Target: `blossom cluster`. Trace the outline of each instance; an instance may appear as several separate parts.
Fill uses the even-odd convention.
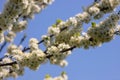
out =
[[[82,27],[83,23],[88,23],[93,19],[98,19],[102,18],[104,14],[111,12],[120,4],[120,1],[118,0],[111,0],[105,1],[107,0],[101,0],[99,3],[95,2],[95,3],[89,6],[85,9],[83,13],[80,13],[74,16],[75,17],[70,17],[69,19],[65,21],[59,20],[56,21],[56,23],[48,28],[48,35],[44,35],[47,37],[45,38],[42,37],[43,40],[46,39],[44,43],[45,43],[45,47],[46,45],[47,47],[53,44],[68,43],[71,37],[76,36],[74,35],[78,35],[79,37],[79,32],[81,35],[82,31]],[[55,39],[50,38],[50,35],[54,35]]]
[[[52,55],[49,60],[50,60],[50,63],[53,64],[60,65],[62,67],[67,66],[68,63],[67,62],[65,59],[67,56],[71,54],[71,51],[65,51],[65,52],[61,50],[65,50],[69,48],[70,48],[70,46],[64,43],[61,43],[63,44],[59,44],[58,46],[50,46],[47,50],[47,54]]]
[[[20,75],[23,75],[24,71],[24,68],[27,67],[28,67],[33,70],[37,70],[40,66],[41,64],[46,62],[47,60],[47,59],[44,52],[40,49],[38,48],[37,39],[33,38],[30,40],[30,52],[23,53],[21,49],[22,48],[17,47],[16,45],[12,44],[8,47],[7,52],[5,55],[7,56],[6,58],[2,59],[1,63],[5,64],[7,63],[14,62],[18,63],[11,66],[7,66],[1,67],[0,71],[1,71],[0,79],[1,77],[1,79],[3,78],[12,77],[16,77]],[[4,70],[4,69],[7,69],[5,73]],[[11,72],[11,73],[9,72],[10,70]]]
[[[8,0],[2,13],[0,13],[0,23],[1,21],[0,26],[0,42],[2,43],[4,40],[8,42],[12,42],[14,38],[16,33],[24,30],[24,28],[25,30],[28,22],[27,19],[30,19],[34,17],[34,14],[41,12],[45,7],[53,2],[53,0]],[[7,32],[9,33],[7,34],[12,36],[6,36],[5,34],[6,38],[5,36],[4,38],[4,33]]]
[[[101,0],[100,2],[96,2],[93,4],[89,6],[85,9],[83,13],[80,13],[74,16],[75,17],[70,17],[69,19],[65,21],[59,20],[56,21],[56,23],[48,28],[48,35],[44,35],[44,39],[42,36],[42,38],[46,47],[49,47],[54,45],[58,47],[58,45],[65,43],[67,45],[71,46],[75,46],[79,47],[84,46],[84,48],[88,48],[88,46],[99,46],[101,43],[109,41],[112,39],[113,39],[114,33],[116,29],[117,23],[119,20],[119,14],[113,14],[108,18],[111,18],[106,20],[106,21],[99,22],[101,23],[94,28],[89,28],[88,32],[85,35],[81,36],[82,34],[82,27],[83,23],[88,23],[93,19],[98,19],[102,18],[104,14],[112,12],[120,3],[120,1],[118,0],[111,0],[105,1],[107,0]],[[51,35],[53,35],[55,36],[51,38]],[[102,40],[104,41],[100,41],[100,39]],[[100,29],[101,31],[101,32],[99,31]],[[97,33],[98,35],[98,36],[96,35]],[[97,36],[97,38],[94,37]],[[102,27],[103,26],[105,27]],[[93,30],[95,31],[92,31]],[[101,35],[102,34],[104,35]],[[102,37],[99,37],[100,36]]]
[[[87,34],[93,38],[93,39],[98,40],[103,43],[103,42],[107,42],[113,39],[114,33],[117,27],[118,23],[118,22],[120,19],[120,15],[116,14],[112,14],[108,17],[109,18],[105,20],[100,22],[99,24],[94,27],[90,27],[87,33],[89,33]]]
[[[44,80],[68,80],[67,74],[64,72],[62,72],[60,76],[56,77],[52,77],[48,74],[46,75]]]

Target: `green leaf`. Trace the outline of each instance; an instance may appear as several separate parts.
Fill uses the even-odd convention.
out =
[[[49,37],[46,37],[45,40],[49,40]]]
[[[56,24],[53,24],[52,27],[55,27],[53,28],[57,27]]]
[[[49,78],[52,77],[48,74],[46,74],[45,78]]]
[[[96,27],[96,23],[95,22],[91,22],[91,24],[93,28]]]
[[[0,33],[2,33],[2,29],[0,27]]]
[[[64,71],[60,74],[63,75],[67,73]]]
[[[57,25],[63,21],[61,19],[57,19],[56,21],[56,25]]]
[[[73,35],[77,37],[80,36],[80,32],[77,32]]]

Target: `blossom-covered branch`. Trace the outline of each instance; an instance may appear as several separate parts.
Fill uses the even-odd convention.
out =
[[[34,16],[34,14],[39,13],[46,7],[54,1],[52,0],[17,0],[19,1],[13,0],[8,0],[2,13],[0,13],[0,23],[1,21],[0,26],[0,43],[3,43],[3,46],[2,44],[0,48],[0,52],[1,52],[7,42],[13,42],[14,39],[16,35],[16,33],[20,32],[26,29],[27,28],[28,20],[28,19],[32,19]],[[7,33],[5,36],[4,33]]]
[[[80,13],[72,17],[65,21],[59,20],[56,21],[56,23],[48,28],[48,34],[42,36],[42,40],[40,41],[35,38],[31,38],[29,42],[29,47],[23,49],[14,44],[9,45],[7,49],[6,55],[7,56],[0,59],[0,68],[1,72],[0,78],[3,79],[9,77],[16,77],[18,74],[18,76],[23,75],[24,71],[24,68],[27,67],[33,70],[37,70],[38,69],[40,65],[49,61],[52,64],[58,65],[62,67],[66,66],[68,64],[66,60],[65,61],[66,57],[70,55],[73,49],[84,47],[82,48],[87,49],[90,47],[96,47],[106,42],[107,42],[111,41],[114,37],[115,34],[117,34],[116,32],[120,31],[120,26],[118,26],[118,22],[120,19],[120,14],[113,11],[119,4],[120,6],[120,0],[111,0],[105,1],[107,0],[102,0],[98,2],[96,2],[94,3],[85,9],[83,13]],[[94,19],[98,19],[102,18],[103,15],[108,13],[111,13],[106,19],[97,24],[93,22],[92,22],[90,27],[88,29],[86,33],[85,31],[83,35],[82,23],[88,23],[92,20]],[[41,43],[44,42],[44,47],[45,45],[46,49],[44,52],[39,46],[40,42]],[[23,22],[28,20],[25,19],[25,18],[29,18],[28,14],[26,17],[24,14],[19,16],[23,18]],[[13,35],[15,36],[13,32],[14,32],[14,27],[11,27],[9,34],[11,34],[9,36]],[[32,4],[38,5],[38,3],[34,3]],[[30,0],[33,1],[39,1],[37,0]],[[19,29],[19,26],[15,28]],[[28,5],[31,4],[33,3],[28,3]],[[15,1],[14,1],[11,3],[15,3]],[[51,0],[46,0],[49,1],[51,2]],[[29,2],[31,1],[27,0],[25,1],[29,1]],[[44,80],[48,80],[50,79],[46,79]],[[2,27],[1,28],[3,31]]]
[[[66,28],[67,30],[70,26],[75,27],[79,27],[74,29],[78,31],[78,32],[82,30],[82,24],[84,23],[88,23],[93,19],[91,18],[98,19],[102,18],[102,17],[104,14],[112,12],[115,8],[116,7],[120,4],[120,2],[117,0],[116,1],[115,3],[114,0],[108,1],[102,0],[98,2],[96,1],[91,5],[87,7],[83,13],[78,13],[80,14],[75,15],[75,17],[70,17],[68,20],[64,21],[60,20],[59,18],[56,22],[56,23],[49,27],[48,31],[48,35],[45,35],[43,36],[41,42],[40,40],[38,44],[41,44],[43,41],[45,45],[48,46],[49,46],[51,41],[49,41],[53,36],[57,36],[56,35],[61,33],[61,35],[65,33],[63,32],[66,32]],[[22,50],[25,51],[26,51],[30,49],[29,46],[27,49],[26,47]]]
[[[2,13],[0,13],[0,23],[1,21],[0,26],[0,42],[2,43],[4,40],[8,42],[12,42],[14,38],[15,37],[17,32],[24,31],[22,30],[26,29],[27,23],[28,23],[27,19],[30,19],[34,17],[34,14],[41,12],[45,7],[53,2],[53,0],[16,0],[18,1],[14,0],[8,0]],[[7,30],[8,33],[5,37],[4,34]]]

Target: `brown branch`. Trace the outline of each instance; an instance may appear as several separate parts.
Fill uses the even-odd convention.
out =
[[[14,64],[18,64],[17,63],[16,61],[12,62],[3,64],[0,64],[0,67],[5,66],[10,66]]]
[[[69,51],[72,51],[75,47],[76,49],[76,46],[72,46],[74,47],[71,47],[67,49],[65,49],[59,52],[61,53]]]
[[[120,35],[120,31],[115,31],[114,34],[119,35]]]
[[[60,53],[65,53],[63,52],[71,51],[75,48],[77,47],[75,46],[69,48],[67,49],[61,50]],[[46,57],[46,58],[50,59],[49,58],[53,56],[53,54],[49,55],[47,52],[46,54],[48,54]]]
[[[25,48],[21,51],[24,52],[30,49],[28,46],[28,48],[24,47]]]
[[[10,63],[0,64],[0,67],[2,67],[2,66],[10,66],[14,64],[17,64],[17,62],[16,61],[10,62]],[[73,49],[76,48],[76,46],[74,46],[67,49],[64,49],[64,50],[60,51],[60,53],[63,53],[68,51],[72,51]],[[45,57],[48,58],[48,59],[54,55],[48,55]],[[4,57],[0,59],[3,59]],[[45,51],[46,52],[46,51]],[[46,54],[47,54],[47,53]]]

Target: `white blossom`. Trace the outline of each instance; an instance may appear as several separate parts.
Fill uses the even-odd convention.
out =
[[[4,34],[2,33],[0,33],[0,42],[1,44],[4,40]]]
[[[58,64],[62,67],[69,65],[67,64],[69,63],[65,60],[60,61],[60,64]]]
[[[49,27],[48,29],[48,33],[51,34],[52,34],[56,35],[60,33],[60,31],[59,27]]]
[[[90,8],[89,7],[89,12],[90,14],[95,16],[97,14],[100,12],[100,9],[94,6]]]

